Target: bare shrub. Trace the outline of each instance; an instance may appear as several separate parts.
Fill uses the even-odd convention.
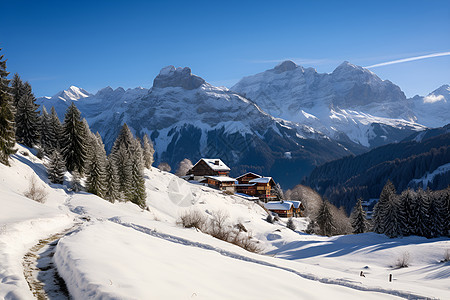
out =
[[[201,212],[194,210],[186,212],[182,214],[177,222],[180,225],[186,228],[196,228],[202,231],[204,231],[206,226],[207,220],[207,219]]]
[[[394,265],[398,268],[404,268],[409,266],[411,260],[410,255],[408,251],[406,251],[401,254],[401,255],[397,260],[396,264]]]
[[[217,211],[212,214],[212,219],[210,223],[209,230],[209,234],[217,238],[225,241],[229,241],[232,232],[232,228],[226,223],[228,223],[229,215],[222,211]]]
[[[187,173],[193,166],[192,162],[189,159],[185,158],[179,164],[178,169],[175,174],[178,176],[185,176]]]
[[[442,262],[449,262],[450,260],[450,249],[446,249],[444,253],[444,258]]]
[[[48,194],[45,190],[44,186],[38,186],[35,176],[31,176],[29,185],[28,189],[24,192],[24,195],[28,198],[38,202],[43,203],[46,201]]]
[[[294,200],[301,201],[305,208],[305,216],[314,216],[316,215],[323,200],[319,194],[309,187],[302,185],[297,185],[292,189],[285,192],[285,199],[289,199]]]
[[[159,164],[158,167],[159,170],[169,172],[171,171],[171,168],[169,164],[165,162],[163,162]]]
[[[252,236],[249,234],[242,234],[238,233],[231,242],[232,243],[250,252],[257,253],[261,252],[262,250],[257,241],[254,241]]]

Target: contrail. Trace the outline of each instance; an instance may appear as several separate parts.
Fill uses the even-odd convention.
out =
[[[392,61],[386,62],[381,63],[365,67],[366,68],[373,68],[388,65],[395,64],[412,61],[430,58],[435,57],[446,56],[450,55],[450,52],[440,52],[442,53],[437,53],[426,55],[414,57],[406,58]]]

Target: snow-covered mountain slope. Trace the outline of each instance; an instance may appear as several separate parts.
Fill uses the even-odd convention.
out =
[[[448,285],[450,265],[439,262],[449,245],[448,239],[429,239],[414,237],[392,239],[372,233],[328,238],[304,234],[286,228],[285,220],[271,224],[264,220],[266,213],[261,207],[238,196],[229,196],[209,188],[188,183],[172,174],[153,169],[145,171],[148,212],[130,203],[110,203],[92,194],[70,192],[65,185],[49,185],[44,173],[42,162],[32,154],[24,155],[28,150],[18,145],[20,151],[12,157],[11,168],[0,164],[0,251],[0,299],[34,299],[24,278],[22,259],[27,250],[44,238],[80,222],[77,230],[59,240],[53,260],[59,274],[64,280],[73,299],[90,299],[109,298],[120,299],[179,298],[220,299],[261,299],[285,296],[297,299],[346,299],[449,298],[450,292]],[[175,223],[181,213],[196,210],[210,218],[219,211],[228,216],[226,225],[241,223],[260,245],[266,255],[255,254],[192,229],[183,229]],[[42,205],[22,196],[30,176],[36,176],[38,185],[44,186],[49,199]],[[395,269],[390,266],[406,251],[410,253],[412,259],[410,267],[405,269]],[[52,279],[39,275],[46,270],[38,270],[36,276],[44,280],[44,287],[52,284]],[[298,219],[299,230],[305,229],[306,220]],[[394,282],[388,282],[388,274],[393,274]],[[367,277],[358,276],[362,269]],[[261,288],[261,282],[267,283]]]
[[[450,87],[448,84],[442,86],[424,97],[416,96],[411,99],[413,103],[413,108],[415,113],[417,117],[417,122],[421,124],[425,125],[429,127],[440,127],[450,123]]]
[[[398,86],[387,80],[383,80],[367,69],[345,62],[340,65],[330,74],[322,74],[311,68],[304,68],[291,61],[285,61],[274,68],[252,76],[245,77],[230,89],[243,95],[256,103],[264,110],[273,116],[307,125],[337,140],[345,139],[344,135],[354,142],[366,147],[373,147],[400,140],[415,131],[423,130],[425,127],[414,122],[415,115],[408,100]]]
[[[112,145],[124,121],[141,138],[146,132],[154,142],[156,153],[156,164],[167,161],[174,169],[183,158],[188,158],[195,162],[202,157],[218,157],[231,167],[233,176],[248,171],[254,171],[272,175],[287,188],[298,183],[315,165],[353,153],[343,144],[337,143],[318,131],[308,126],[272,117],[251,101],[228,89],[212,86],[199,77],[192,74],[190,68],[176,68],[169,66],[161,70],[150,90],[138,89],[125,91],[121,89],[113,90],[109,88],[101,90],[95,95],[78,100],[77,106],[89,123],[93,131],[99,131],[108,150]],[[53,99],[39,98],[38,103],[46,106],[55,104]],[[68,103],[56,99],[59,113],[66,107]]]

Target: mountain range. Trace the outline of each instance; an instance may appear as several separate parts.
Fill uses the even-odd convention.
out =
[[[431,127],[442,126],[449,122],[449,117],[444,113],[449,111],[449,86],[444,86],[424,97],[407,98],[398,86],[386,80],[382,80],[369,70],[344,62],[331,73],[322,74],[311,68],[303,68],[290,61],[285,61],[274,68],[252,76],[245,77],[230,89],[223,87],[215,87],[191,72],[190,68],[177,68],[169,66],[162,69],[150,89],[141,88],[129,89],[107,87],[93,94],[74,86],[51,97],[38,98],[37,103],[48,107],[54,106],[58,114],[62,118],[68,106],[74,101],[93,131],[100,132],[108,151],[112,145],[122,124],[126,122],[135,134],[141,137],[146,133],[152,138],[156,151],[156,163],[167,162],[174,168],[185,157],[195,162],[202,157],[219,157],[232,168],[232,176],[248,170],[273,176],[285,188],[295,185],[316,166],[331,160],[354,154],[360,154],[372,148],[401,140],[415,132]]]

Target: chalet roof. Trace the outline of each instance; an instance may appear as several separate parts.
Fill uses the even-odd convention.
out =
[[[253,175],[257,177],[258,178],[264,177],[262,176],[252,172],[248,172],[236,178],[237,179],[238,179],[247,175]]]
[[[269,210],[290,210],[293,205],[293,203],[284,201],[285,202],[277,201],[272,201],[264,204],[265,208]]]
[[[246,187],[255,186],[256,184],[257,183],[252,183],[250,184],[236,184],[236,187]]]
[[[236,179],[226,176],[205,176],[205,178],[209,178],[216,181],[221,182],[236,182]]]
[[[219,159],[212,159],[202,158],[193,166],[195,167],[200,161],[204,161],[212,170],[217,171],[230,171],[230,169],[224,162]]]
[[[262,178],[258,178],[250,180],[249,183],[270,183],[268,182],[273,181],[272,177],[260,177]]]
[[[240,193],[235,193],[235,195],[245,198],[247,200],[259,200],[259,197],[251,196],[246,194]]]
[[[301,205],[301,201],[287,200],[283,201],[286,202],[288,202],[293,204],[294,208],[298,209]]]

